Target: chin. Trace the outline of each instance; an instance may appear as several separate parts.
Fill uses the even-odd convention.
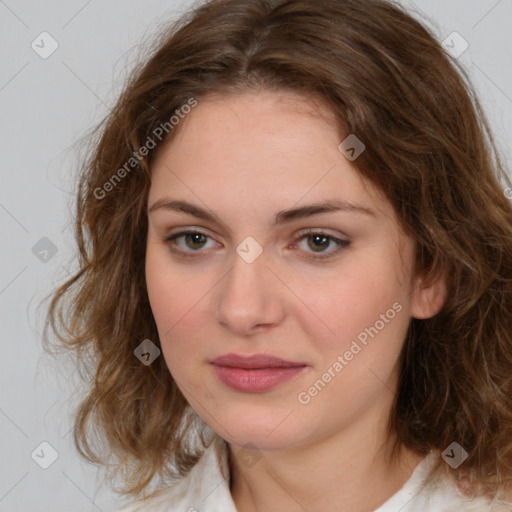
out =
[[[293,418],[294,414],[291,410],[282,409],[278,412],[271,413],[268,409],[265,413],[258,410],[251,411],[239,409],[232,414],[226,414],[222,422],[229,432],[216,432],[229,443],[238,447],[245,447],[249,445],[263,451],[271,451],[291,448],[299,443],[306,437],[303,429],[296,423],[297,418]],[[218,425],[213,425],[214,430]]]

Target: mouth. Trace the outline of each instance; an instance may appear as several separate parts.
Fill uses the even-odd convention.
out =
[[[211,363],[219,379],[227,386],[237,391],[254,393],[267,391],[291,379],[306,369],[308,365],[304,363],[289,361],[269,355],[261,354],[250,356],[244,356],[236,354],[227,354],[214,359]]]

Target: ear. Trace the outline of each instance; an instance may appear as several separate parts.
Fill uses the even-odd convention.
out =
[[[415,281],[412,292],[411,309],[411,317],[418,319],[426,319],[435,316],[441,309],[445,302],[447,295],[447,291],[446,282],[443,275],[428,281],[422,276],[418,276]]]

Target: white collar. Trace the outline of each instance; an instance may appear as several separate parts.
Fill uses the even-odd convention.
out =
[[[210,443],[197,463],[184,478],[160,491],[154,498],[121,509],[126,512],[238,512],[230,493],[227,443],[214,432]],[[439,452],[431,452],[418,464],[409,478],[400,490],[373,512],[448,512],[497,511],[506,509],[488,508],[489,502],[480,497],[470,500],[462,496],[451,481],[439,479],[434,470],[440,459]]]

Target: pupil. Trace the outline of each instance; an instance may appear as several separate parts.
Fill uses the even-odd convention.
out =
[[[324,249],[328,246],[329,242],[328,238],[324,236],[315,235],[312,237],[313,243],[315,245],[311,245],[309,246],[313,249]],[[319,245],[316,244],[318,243]]]
[[[187,242],[191,240],[190,246],[193,246],[190,248],[196,248],[200,247],[204,244],[204,240],[201,239],[204,238],[204,235],[196,233],[197,234],[188,234],[187,237]]]

